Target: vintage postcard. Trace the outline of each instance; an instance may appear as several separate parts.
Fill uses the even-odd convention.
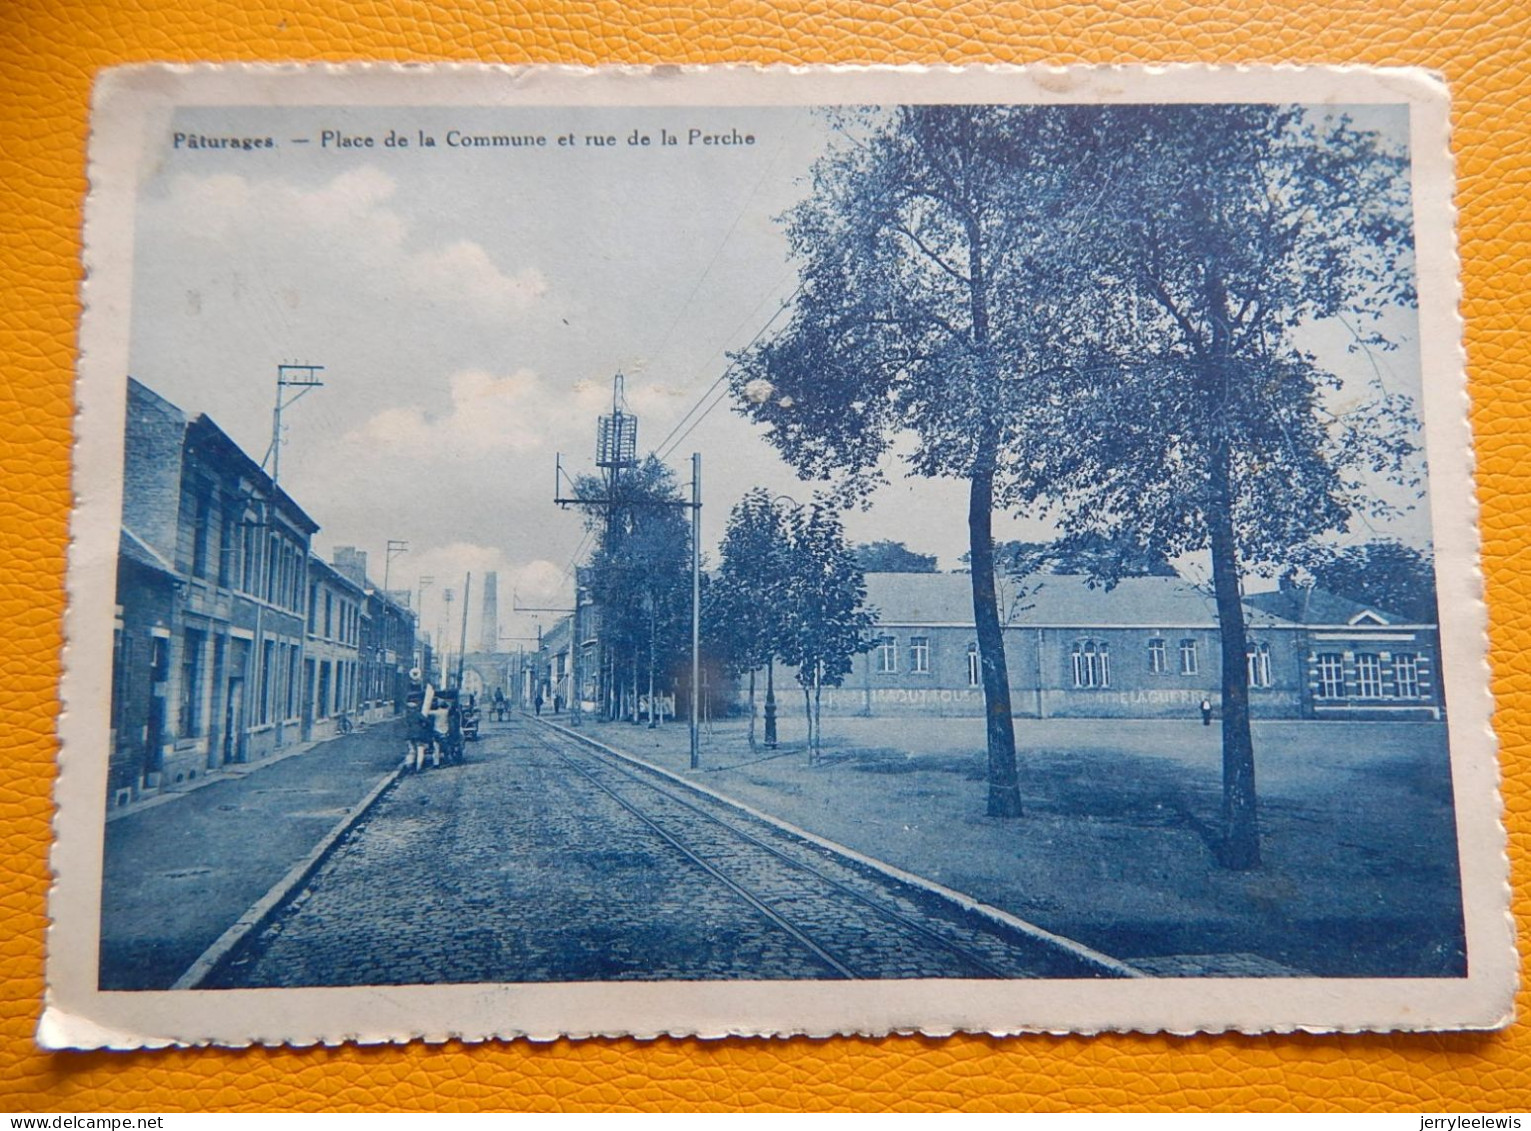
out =
[[[268,66],[119,69],[99,80],[90,145],[76,475],[48,994],[37,1036],[48,1047],[678,1035],[1482,1029],[1508,1022],[1516,974],[1488,686],[1457,282],[1446,90],[1426,72],[1344,69],[617,70]]]

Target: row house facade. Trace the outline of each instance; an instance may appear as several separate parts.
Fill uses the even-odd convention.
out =
[[[1211,596],[1176,577],[1129,578],[1106,590],[1082,577],[1048,575],[1000,584],[1000,599],[1013,711],[1017,717],[1198,718],[1203,699],[1220,708],[1221,641]],[[1320,590],[1285,589],[1246,598],[1246,670],[1254,718],[1440,720],[1445,706],[1438,674],[1438,627],[1415,623]],[[840,688],[824,690],[824,711],[860,715],[981,715],[984,709],[979,656],[967,574],[867,574],[867,605],[878,612],[876,632]]]
[[[332,566],[363,590],[365,598],[358,649],[359,663],[356,697],[359,708],[367,722],[403,712],[412,684],[419,683],[430,669],[429,650],[417,628],[418,616],[411,606],[411,594],[406,590],[387,591],[368,580],[366,553],[350,545],[335,548]]]
[[[303,721],[305,738],[324,738],[335,734],[341,718],[351,716],[360,705],[361,677],[361,645],[367,601],[366,590],[333,566],[312,554],[309,560],[307,619],[307,653],[304,659],[304,694]]]
[[[296,742],[327,736],[339,714],[357,708],[363,669],[360,656],[368,603],[366,590],[310,553],[318,524],[206,415],[191,417],[135,379],[129,379],[124,438],[123,510],[119,542],[113,659],[108,801],[112,806],[191,781],[224,766],[261,759]],[[406,613],[388,631],[412,637],[401,654],[413,654],[414,618]]]
[[[114,800],[190,780],[212,769],[264,756],[298,738],[304,602],[309,545],[318,525],[207,416],[191,418],[140,383],[129,380],[125,429],[124,500],[118,559],[117,623],[115,632],[110,788]]]

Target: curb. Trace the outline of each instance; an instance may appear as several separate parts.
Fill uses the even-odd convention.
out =
[[[554,730],[645,769],[786,832],[872,869],[888,877],[930,893],[1037,941],[1053,946],[1119,977],[1147,979],[1153,975],[1069,938],[1054,933],[968,895],[919,876],[798,827],[645,760],[562,725],[545,720],[538,720]]]
[[[292,893],[315,872],[339,841],[376,803],[387,790],[400,779],[402,768],[396,768],[385,775],[351,811],[337,823],[305,857],[296,864],[233,924],[216,939],[171,986],[171,990],[197,990],[222,961],[249,935],[260,928]]]
[[[283,748],[253,762],[230,763],[208,771],[195,780],[108,810],[105,819],[108,824],[176,801],[200,790],[225,782],[239,781],[269,767],[312,752],[328,744],[352,736],[335,734],[324,738],[304,740]],[[380,727],[395,721],[393,716],[368,725]]]

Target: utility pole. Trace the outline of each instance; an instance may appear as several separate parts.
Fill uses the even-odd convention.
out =
[[[690,769],[700,768],[699,732],[700,698],[700,527],[701,505],[701,455],[693,452],[692,459],[691,509],[692,543],[691,547],[692,583],[690,724],[689,741]]]
[[[385,547],[385,574],[383,586],[383,593],[386,598],[389,591],[389,581],[392,561],[396,557],[408,552],[409,546],[408,540],[387,539]]]
[[[263,471],[269,460],[271,467],[270,474],[273,484],[279,483],[280,463],[280,453],[282,442],[282,413],[313,389],[323,387],[323,382],[316,377],[325,367],[316,365],[283,363],[277,366],[276,397],[273,413],[272,438],[270,446],[261,464]],[[295,393],[288,392],[295,389]]]
[[[440,653],[441,675],[442,686],[445,687],[449,679],[449,649],[446,645],[446,638],[445,634],[449,627],[451,618],[451,606],[455,598],[455,592],[450,586],[443,590],[444,611],[441,619],[438,623],[438,628],[436,636],[438,649]]]
[[[470,571],[466,576],[463,594],[463,599],[460,644],[456,677],[453,685],[460,693],[465,661],[468,615],[470,604],[472,575]]]
[[[625,408],[625,379],[619,372],[613,379],[612,413],[599,416],[595,462],[604,474],[604,496],[592,497],[573,491],[564,495],[565,476],[560,453],[555,455],[555,503],[561,507],[576,506],[588,511],[599,508],[603,515],[608,537],[616,510],[622,507],[675,507],[691,510],[692,582],[690,754],[692,768],[699,767],[700,661],[700,453],[692,455],[692,488],[690,501],[621,499],[620,484],[621,472],[637,468],[637,417]],[[575,686],[571,695],[571,721],[578,726],[581,696],[577,681],[582,640],[580,630],[581,590],[577,568],[575,575],[575,600],[571,623],[571,665]],[[652,690],[649,708],[652,720],[654,709]]]

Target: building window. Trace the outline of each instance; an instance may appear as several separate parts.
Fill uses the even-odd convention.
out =
[[[217,573],[217,584],[223,588],[232,588],[235,563],[233,557],[237,551],[235,534],[237,527],[234,517],[226,512],[222,522]]]
[[[892,673],[897,671],[897,649],[896,640],[892,637],[883,637],[878,642],[876,650],[877,660],[877,671],[881,673]]]
[[[977,643],[971,643],[967,650],[967,664],[968,686],[977,687],[981,682],[981,659]]]
[[[179,732],[182,737],[193,737],[202,734],[202,687],[206,633],[195,629],[187,629],[184,634],[182,655],[179,712]]]
[[[1358,685],[1358,693],[1361,698],[1382,698],[1382,680],[1380,655],[1373,653],[1357,653],[1356,662]]]
[[[253,526],[248,523],[241,523],[241,590],[248,594],[253,593],[253,572],[255,564],[255,548],[258,542],[253,532]]]
[[[1343,698],[1345,693],[1343,666],[1343,657],[1338,653],[1320,653],[1316,658],[1318,680],[1317,695],[1322,698]]]
[[[1166,642],[1161,638],[1153,638],[1148,643],[1148,663],[1149,671],[1154,674],[1164,674],[1168,671],[1167,660]]]
[[[1420,692],[1417,654],[1400,653],[1394,655],[1394,668],[1396,687],[1396,693],[1399,698],[1419,698]]]
[[[262,646],[260,671],[259,724],[264,725],[270,722],[270,710],[274,697],[274,642],[266,639]]]
[[[1107,643],[1087,640],[1074,643],[1071,654],[1071,667],[1074,687],[1079,688],[1105,688],[1110,686],[1109,651]]]
[[[1268,688],[1272,686],[1270,651],[1268,643],[1251,643],[1247,649],[1246,656],[1248,685],[1253,688]]]
[[[914,673],[930,673],[930,646],[928,637],[920,636],[911,637],[910,650],[910,671]]]
[[[193,539],[193,551],[192,572],[195,577],[206,579],[208,575],[208,561],[211,537],[211,499],[204,494],[195,500]]]
[[[1193,675],[1198,674],[1199,668],[1197,652],[1197,643],[1195,639],[1183,639],[1179,641],[1180,675]]]

